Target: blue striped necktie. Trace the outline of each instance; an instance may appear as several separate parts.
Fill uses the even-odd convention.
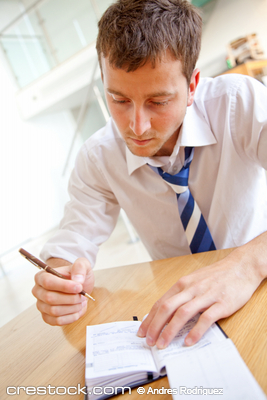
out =
[[[184,165],[180,171],[174,176],[164,172],[161,168],[158,168],[159,173],[162,177],[173,189],[176,193],[180,217],[185,231],[188,243],[192,253],[196,253],[208,251],[216,249],[208,227],[203,216],[188,187],[189,167],[193,158],[194,148],[190,147],[185,147],[185,158]]]

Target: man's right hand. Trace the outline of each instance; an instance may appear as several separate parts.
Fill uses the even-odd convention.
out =
[[[47,264],[68,278],[69,280],[63,279],[44,271],[39,272],[35,276],[35,285],[32,290],[33,295],[37,298],[37,309],[41,312],[43,320],[50,325],[64,325],[69,324],[77,320],[84,315],[87,309],[87,298],[79,294],[83,290],[90,294],[94,286],[94,273],[88,260],[84,258],[78,258],[73,264],[61,259],[52,258],[47,260]]]

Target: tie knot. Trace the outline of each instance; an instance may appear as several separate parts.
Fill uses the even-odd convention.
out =
[[[166,172],[165,172],[160,168],[158,168],[159,173],[163,179],[167,182],[173,184],[171,185],[188,186],[188,180],[189,172],[189,168],[185,168],[183,167],[177,174],[173,175],[169,174]]]
[[[193,158],[194,150],[194,148],[190,147],[185,147],[185,156],[184,165],[178,173],[174,175],[165,172],[160,168],[158,168],[158,171],[162,178],[173,188],[176,193],[180,194],[186,191],[188,187],[189,167]]]
[[[177,174],[173,175],[169,174],[165,172],[160,168],[158,168],[158,171],[161,176],[168,184],[173,185],[179,186],[181,187],[181,191],[177,192],[180,193],[184,192],[187,189],[188,185],[189,168],[188,167],[186,168],[182,167],[182,168]],[[175,190],[176,192],[178,191],[176,190]]]

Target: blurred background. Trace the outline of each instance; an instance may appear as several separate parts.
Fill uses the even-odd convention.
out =
[[[84,141],[105,124],[109,116],[103,93],[95,48],[98,20],[112,0],[0,0],[0,181],[1,185],[0,208],[0,301],[6,305],[0,313],[1,326],[35,301],[30,291],[33,285],[34,267],[18,255],[18,248],[23,247],[37,256],[43,244],[55,231],[63,214],[64,204],[68,199],[67,184],[77,152]],[[198,63],[202,77],[234,72],[249,74],[266,85],[267,65],[267,0],[191,0],[193,4],[200,8],[203,18],[203,34],[201,54]],[[101,247],[95,268],[104,268],[146,261],[151,259],[122,211],[114,235]]]

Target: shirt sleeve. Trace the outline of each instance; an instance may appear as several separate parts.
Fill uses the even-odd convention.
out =
[[[42,259],[46,260],[51,257],[62,258],[72,263],[79,257],[84,257],[88,259],[93,267],[100,244],[107,240],[114,228],[119,214],[120,208],[116,198],[111,190],[105,177],[100,168],[99,161],[88,148],[84,145],[81,149],[77,157],[74,169],[71,175],[69,183],[69,189],[70,201],[65,205],[64,215],[59,228],[55,236],[46,243],[41,252]]]
[[[235,97],[233,95],[231,111],[231,120],[230,122],[234,143],[239,154],[247,158],[264,168],[267,169],[267,87],[255,79],[248,77],[242,77]]]

